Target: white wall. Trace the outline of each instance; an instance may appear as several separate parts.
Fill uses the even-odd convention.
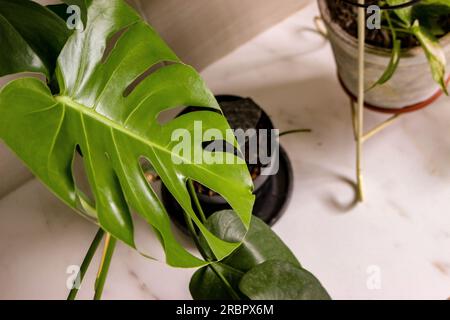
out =
[[[202,69],[238,47],[266,29],[301,9],[312,0],[175,0],[127,0],[133,5],[138,8],[151,24],[171,46],[183,61],[194,66],[198,69]]]

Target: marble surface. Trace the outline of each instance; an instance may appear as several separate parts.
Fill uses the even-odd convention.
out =
[[[338,85],[330,45],[313,30],[312,18],[317,14],[316,6],[312,5],[257,37],[203,72],[210,87],[217,93],[229,93],[252,97],[265,108],[280,129],[311,128],[313,133],[282,137],[282,143],[292,160],[295,183],[293,197],[286,213],[274,228],[307,268],[317,276],[334,299],[447,299],[450,295],[450,138],[448,133],[450,120],[449,98],[443,98],[428,109],[406,116],[367,143],[364,148],[365,188],[367,200],[362,204],[354,205],[354,146],[347,98]],[[32,180],[0,201],[0,284],[0,298],[62,299],[66,297],[67,266],[80,263],[95,232],[95,227],[65,207],[36,180]],[[174,269],[146,259],[119,243],[104,292],[105,299],[189,299],[188,283],[193,270]],[[80,292],[80,298],[91,299],[96,266],[95,261]],[[160,251],[152,236],[146,235],[146,225],[138,225],[139,241],[155,253]],[[386,116],[367,112],[367,127],[371,127]]]

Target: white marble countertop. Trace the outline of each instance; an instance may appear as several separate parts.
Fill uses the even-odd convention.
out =
[[[282,143],[292,160],[295,182],[293,197],[286,213],[274,229],[291,248],[303,264],[317,276],[334,299],[447,299],[450,295],[450,137],[450,99],[445,97],[427,109],[406,116],[365,145],[364,156],[366,203],[351,207],[354,195],[353,187],[348,181],[354,179],[354,150],[348,102],[337,81],[333,58],[329,44],[311,30],[313,17],[317,14],[316,6],[312,5],[264,33],[208,68],[203,74],[209,85],[217,93],[226,93],[252,97],[267,111],[280,129],[311,128],[313,133],[283,137]],[[32,180],[0,201],[1,224],[0,229],[0,298],[61,299],[66,298],[66,266],[80,263],[95,233],[96,228],[64,206],[36,180]],[[114,257],[104,293],[104,299],[189,299],[188,284],[193,270],[172,269],[161,263],[147,260],[120,243]],[[92,297],[96,266],[94,261],[78,297],[88,299]],[[368,127],[386,116],[366,112]],[[159,250],[158,244],[139,235],[151,251]],[[137,231],[144,231],[146,227],[140,224]]]

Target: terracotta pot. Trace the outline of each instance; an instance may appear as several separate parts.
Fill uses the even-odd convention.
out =
[[[365,102],[370,105],[383,108],[396,109],[417,104],[428,100],[441,90],[439,86],[433,79],[430,68],[424,52],[420,46],[403,51],[399,65],[393,77],[385,84],[374,88],[366,93]],[[358,91],[358,48],[357,39],[349,34],[337,23],[332,20],[326,0],[318,0],[320,11],[328,32],[328,36],[332,46],[340,79],[342,83],[350,93],[356,96]],[[390,60],[391,50],[370,45],[366,45],[365,64],[365,87],[369,88],[379,79],[386,69]],[[447,70],[450,70],[450,33],[440,40],[444,49],[447,60]]]

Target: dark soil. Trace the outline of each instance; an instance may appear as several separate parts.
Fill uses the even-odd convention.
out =
[[[357,7],[351,5],[341,0],[326,0],[331,14],[331,18],[335,21],[346,31],[352,36],[357,37]],[[388,48],[392,48],[392,38],[389,31],[384,29],[385,30],[366,30],[366,43],[379,47]],[[411,35],[403,33],[398,33],[398,37],[402,40],[402,48],[409,48],[420,45],[419,44],[416,38]],[[442,17],[442,27],[450,32],[450,17]],[[368,0],[365,4],[377,4],[378,0]]]

